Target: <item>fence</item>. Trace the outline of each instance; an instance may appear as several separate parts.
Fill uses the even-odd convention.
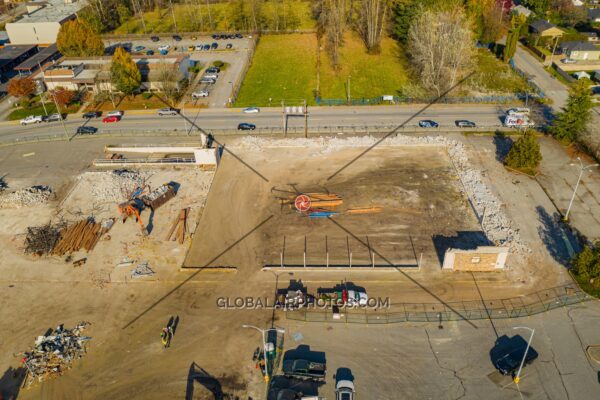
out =
[[[589,300],[592,298],[574,284],[564,286],[543,290],[524,296],[497,300],[452,302],[446,303],[410,303],[392,304],[389,310],[376,311],[367,309],[361,311],[350,309],[342,310],[339,319],[334,319],[332,311],[302,309],[294,311],[286,311],[286,319],[310,322],[382,324],[409,322],[430,322],[439,323],[447,321],[518,318],[531,316],[562,307]]]
[[[397,104],[428,104],[434,102],[441,104],[475,104],[482,103],[505,104],[517,101],[525,97],[525,94],[517,94],[515,95],[500,96],[498,95],[463,97],[445,97],[438,99],[436,97],[426,98],[417,98],[394,96],[381,96],[370,98],[359,98],[347,100],[348,99],[325,99],[318,97],[315,100],[317,106],[328,106],[351,105],[357,106],[362,105]]]
[[[533,77],[528,74],[517,67],[513,59],[509,60],[509,64],[518,75],[527,80],[528,84],[534,89],[537,95],[541,98],[547,97],[545,95],[545,94],[541,88],[534,82]]]

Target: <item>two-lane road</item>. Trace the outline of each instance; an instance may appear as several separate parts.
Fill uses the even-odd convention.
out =
[[[439,123],[441,127],[454,126],[456,119],[467,119],[473,121],[479,126],[494,128],[501,125],[501,117],[508,106],[490,105],[433,105],[419,115],[414,115],[423,109],[424,105],[403,106],[330,107],[309,107],[309,127],[356,127],[397,126],[403,124],[410,127],[417,126],[419,120],[430,119]],[[216,109],[184,110],[183,115],[171,116],[159,116],[153,113],[126,112],[121,121],[114,123],[102,123],[101,119],[83,120],[80,115],[70,115],[64,123],[69,134],[74,134],[77,127],[85,124],[97,127],[101,132],[122,131],[145,131],[182,130],[189,129],[193,124],[207,131],[215,129],[236,129],[239,123],[246,122],[256,124],[257,128],[283,128],[283,116],[280,108],[265,108],[255,114],[247,114],[238,109]],[[0,139],[12,139],[65,133],[60,122],[45,123],[23,126],[15,122],[0,123]],[[303,118],[289,117],[288,126],[303,126]]]

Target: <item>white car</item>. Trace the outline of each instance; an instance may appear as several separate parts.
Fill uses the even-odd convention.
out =
[[[106,117],[113,117],[111,116],[119,117],[119,118],[123,116],[123,111],[118,110],[114,110],[109,112],[106,114]]]
[[[205,98],[209,96],[209,91],[207,90],[200,90],[200,91],[192,93],[192,99],[203,98]]]
[[[566,58],[565,58],[561,60],[562,63],[567,64],[573,64],[577,63],[577,61],[572,59]]]
[[[354,400],[355,391],[353,382],[349,380],[339,380],[336,384],[336,400]]]
[[[261,110],[257,107],[248,107],[243,110],[243,112],[248,114],[249,113],[259,113],[260,111]]]
[[[204,76],[203,74],[203,79],[214,79],[214,80],[218,79],[218,75],[216,74],[205,74]]]
[[[158,47],[158,50],[161,51],[167,51],[169,50],[171,46],[167,44],[163,45],[162,45]]]
[[[21,120],[20,119],[20,124],[23,125],[28,125],[34,123],[39,123],[43,122],[43,117],[41,116],[35,116],[31,115]]]
[[[508,110],[507,109],[507,114],[510,115],[529,115],[530,113],[530,108],[516,107]]]

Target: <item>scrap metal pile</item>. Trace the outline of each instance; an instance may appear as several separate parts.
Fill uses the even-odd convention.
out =
[[[99,240],[108,232],[114,223],[113,219],[106,220],[101,223],[97,223],[93,218],[88,218],[69,225],[63,222],[55,225],[49,224],[38,227],[29,227],[25,241],[25,253],[39,255],[49,254],[61,256],[84,249],[88,252],[94,249]]]
[[[61,325],[45,335],[40,336],[36,339],[34,347],[28,352],[22,353],[23,357],[21,361],[28,372],[28,374],[23,385],[28,386],[37,380],[39,382],[61,374],[70,368],[74,360],[82,358],[86,351],[84,344],[92,338],[81,334],[89,323],[82,322],[73,329],[66,329]]]

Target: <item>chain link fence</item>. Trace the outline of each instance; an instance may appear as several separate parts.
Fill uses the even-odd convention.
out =
[[[527,95],[523,94],[507,95],[503,96],[497,95],[481,96],[459,97],[444,97],[439,99],[435,97],[425,98],[418,98],[394,96],[381,96],[370,98],[366,98],[344,99],[326,99],[318,97],[314,100],[317,106],[332,106],[351,105],[355,106],[368,105],[391,104],[428,104],[434,102],[438,104],[507,104],[522,100]]]
[[[447,321],[518,318],[530,316],[592,299],[575,284],[571,284],[539,291],[525,296],[495,300],[451,302],[447,303],[409,303],[391,304],[389,309],[381,310],[340,308],[339,318],[335,318],[332,310],[319,310],[303,309],[286,312],[286,319],[310,322],[384,324],[408,322],[430,322],[439,323]]]

